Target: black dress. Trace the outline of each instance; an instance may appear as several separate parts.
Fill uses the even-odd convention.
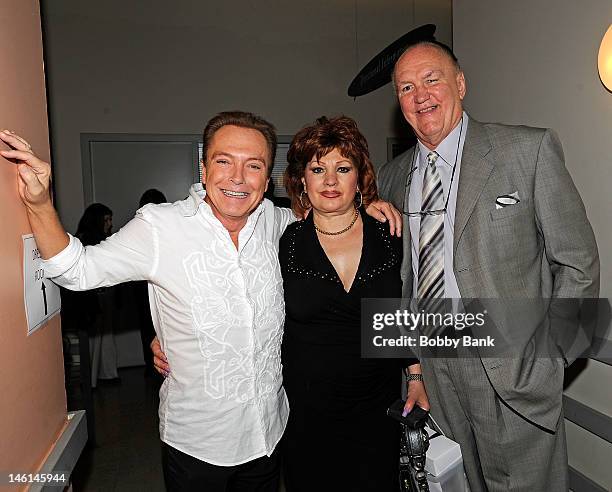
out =
[[[286,314],[282,352],[284,385],[289,399],[290,413],[283,444],[285,480],[288,492],[322,490],[385,491],[398,491],[399,425],[385,414],[388,406],[401,396],[401,368],[416,361],[392,359],[360,359],[360,307],[361,297],[401,297],[401,240],[390,236],[387,226],[363,214],[363,245],[360,263],[350,291],[346,292],[341,281],[318,240],[311,213],[306,220],[289,226],[281,239],[279,255],[284,283]]]

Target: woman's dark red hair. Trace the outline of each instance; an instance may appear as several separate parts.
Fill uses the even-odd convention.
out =
[[[351,160],[358,173],[358,187],[362,194],[363,205],[367,207],[371,202],[378,199],[374,168],[369,156],[367,141],[358,128],[354,120],[345,116],[329,118],[322,116],[312,125],[303,128],[294,136],[287,155],[288,164],[284,176],[284,184],[291,201],[291,207],[297,215],[302,216],[305,210],[311,207],[305,193],[303,197],[303,206],[299,199],[300,195],[304,189],[302,182],[306,166],[314,157],[317,161],[335,149],[344,157]]]

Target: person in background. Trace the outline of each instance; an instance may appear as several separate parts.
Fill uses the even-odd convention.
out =
[[[139,201],[139,208],[151,203],[152,204],[159,204],[168,202],[165,196],[160,190],[152,188],[145,191],[142,195]]]
[[[89,339],[91,374],[91,387],[96,389],[98,380],[109,381],[118,381],[117,358],[117,352],[114,333],[117,293],[113,287],[102,287],[86,292],[73,292],[66,289],[62,289],[63,308],[66,312],[66,317],[74,323],[84,323],[87,327]],[[94,203],[87,207],[78,223],[76,236],[84,245],[91,246],[99,244],[112,234],[112,210],[101,203]]]

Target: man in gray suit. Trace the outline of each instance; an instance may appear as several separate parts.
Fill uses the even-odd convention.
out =
[[[550,314],[552,298],[587,298],[599,296],[599,262],[595,239],[579,195],[566,168],[560,142],[551,130],[479,123],[463,112],[462,101],[467,90],[464,75],[451,49],[436,42],[422,42],[407,48],[395,65],[393,80],[402,112],[418,138],[417,144],[379,170],[380,195],[404,212],[404,262],[402,270],[405,297],[528,299],[535,309]],[[573,333],[554,333],[555,327],[541,318],[525,317],[520,328],[529,341],[512,357],[469,357],[421,359],[424,375],[434,417],[449,436],[461,444],[466,473],[472,492],[484,490],[559,491],[568,489],[567,456],[561,403],[564,367],[573,361],[569,352]],[[556,350],[553,357],[536,357],[542,345]],[[495,319],[498,330],[512,329],[507,319]]]

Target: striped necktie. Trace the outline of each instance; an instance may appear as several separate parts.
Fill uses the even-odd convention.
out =
[[[444,213],[434,215],[423,214],[420,222],[419,245],[419,252],[417,296],[420,300],[419,307],[428,311],[436,311],[444,294]],[[444,209],[443,190],[439,174],[435,164],[439,154],[431,151],[427,156],[427,164],[423,180],[421,211]]]

